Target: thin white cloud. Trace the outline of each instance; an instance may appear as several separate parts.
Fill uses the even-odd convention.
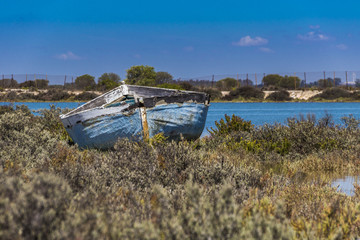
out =
[[[192,46],[187,46],[182,49],[185,51],[190,52],[194,51],[194,47]]]
[[[266,45],[268,42],[268,40],[264,38],[260,37],[255,37],[253,38],[248,35],[248,36],[243,37],[237,42],[233,42],[233,45],[238,46],[244,47],[255,46]]]
[[[319,29],[320,27],[320,25],[310,25],[309,28],[312,29]]]
[[[272,53],[275,51],[269,48],[264,47],[260,47],[259,50],[262,52],[268,53]]]
[[[70,51],[67,52],[62,54],[60,54],[55,56],[55,58],[62,60],[78,60],[82,59],[81,57],[77,55]]]
[[[337,48],[341,50],[347,50],[348,48],[348,46],[344,44],[340,44],[336,45]]]
[[[300,39],[306,41],[325,41],[329,39],[329,37],[321,33],[313,31],[309,32],[303,35],[299,34],[298,37]]]

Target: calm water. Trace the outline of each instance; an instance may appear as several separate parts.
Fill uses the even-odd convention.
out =
[[[341,123],[341,118],[352,114],[355,118],[360,118],[360,103],[212,103],[209,109],[205,129],[202,135],[203,136],[209,135],[206,129],[215,126],[215,121],[219,121],[225,114],[230,115],[234,114],[239,116],[246,120],[251,120],[253,124],[260,125],[267,123],[271,124],[276,122],[283,123],[290,117],[299,116],[299,114],[315,114],[316,118],[321,118],[327,113],[332,115],[335,123]],[[77,108],[82,103],[72,102],[58,102],[54,103],[48,102],[42,102],[40,103],[14,103],[14,105],[26,105],[32,110],[37,110],[45,108],[49,108],[51,104],[61,108]],[[351,195],[353,194],[353,183],[358,181],[358,177],[347,176],[348,177],[337,179],[333,182],[333,186],[339,186],[339,190]],[[0,105],[8,105],[9,103],[0,102]]]
[[[354,184],[360,184],[360,176],[344,176],[346,177],[336,179],[332,182],[332,186],[338,188],[338,190],[348,195],[353,196],[354,194]]]
[[[203,136],[207,134],[206,128],[213,127],[215,126],[215,121],[219,121],[225,114],[230,115],[234,114],[239,116],[246,120],[251,120],[254,125],[261,125],[265,123],[284,123],[287,118],[297,116],[300,114],[315,114],[317,118],[321,118],[327,113],[332,115],[335,123],[341,123],[341,117],[353,114],[356,118],[360,118],[360,103],[356,102],[357,103],[211,103],[208,113],[207,119]],[[64,108],[75,108],[83,103],[73,102],[36,102],[24,103],[18,102],[13,105],[26,105],[32,110],[37,110],[45,108],[49,108],[52,103],[57,107]],[[6,102],[0,102],[0,105],[10,105]]]

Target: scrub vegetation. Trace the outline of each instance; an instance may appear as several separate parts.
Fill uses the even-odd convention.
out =
[[[308,101],[312,102],[335,101],[347,102],[360,101],[360,93],[358,89],[360,85],[360,80],[356,82],[355,86],[342,85],[340,78],[328,78],[309,83],[294,76],[283,76],[276,74],[268,74],[254,84],[247,76],[245,79],[238,79],[226,77],[217,81],[211,80],[197,80],[189,79],[187,80],[175,79],[170,73],[162,71],[155,71],[155,67],[144,65],[138,65],[129,68],[123,81],[127,84],[180,90],[204,92],[210,94],[212,101],[256,102],[269,101],[277,102],[290,101]],[[64,82],[64,85],[51,85],[48,79],[40,79],[30,80],[20,83],[15,79],[6,78],[0,79],[0,101],[88,101],[100,95],[121,85],[121,79],[119,75],[111,73],[103,73],[96,81],[95,77],[87,74],[76,77],[74,81],[68,83]],[[320,93],[315,96],[314,90]],[[292,91],[291,94],[287,91]]]
[[[359,121],[351,116],[344,118],[341,126],[334,125],[330,116],[317,120],[312,115],[288,119],[287,125],[266,125],[258,127],[236,116],[225,116],[210,132],[210,136],[191,142],[168,142],[164,136],[159,135],[148,142],[132,142],[128,140],[119,140],[113,148],[107,151],[89,150],[80,150],[72,143],[59,119],[60,109],[43,110],[40,116],[35,116],[25,107],[0,107],[0,239],[321,239],[351,239],[360,235],[360,188],[356,187],[355,195],[351,197],[339,192],[329,184],[329,175],[359,173],[360,136]]]

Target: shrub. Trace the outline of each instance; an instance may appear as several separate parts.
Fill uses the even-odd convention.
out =
[[[218,90],[213,88],[207,88],[202,91],[210,95],[211,99],[213,100],[217,99],[221,99],[222,95],[221,91]]]
[[[85,92],[83,92],[79,94],[74,97],[74,100],[79,101],[88,101],[93,99],[99,96],[98,94],[91,92],[83,91]]]
[[[66,144],[64,136],[66,132],[59,119],[60,109],[53,108],[41,111],[39,116],[34,116],[26,107],[6,108],[0,116],[0,239],[204,239],[307,239],[337,238],[351,239],[360,235],[359,218],[359,186],[352,198],[338,192],[322,179],[325,173],[346,173],[359,170],[360,134],[358,119],[344,118],[345,125],[335,126],[330,116],[317,120],[312,116],[289,119],[286,125],[277,124],[255,127],[249,122],[235,116],[227,116],[217,124],[212,136],[192,142],[185,141],[169,142],[160,135],[148,142],[135,142],[125,139],[119,140],[113,148],[107,151],[89,150],[79,150],[76,145]],[[306,179],[315,171],[316,179]]]
[[[13,101],[17,99],[18,97],[17,93],[15,91],[11,91],[9,92],[8,92],[4,95],[2,97],[3,100],[8,100]]]
[[[61,229],[62,225],[66,218],[71,196],[71,190],[65,181],[59,178],[50,174],[40,174],[34,176],[27,184],[15,176],[7,179],[1,179],[0,190],[0,237],[3,239],[53,239],[56,235],[57,231]]]
[[[162,88],[173,89],[180,90],[184,90],[180,85],[173,83],[163,83],[156,86],[157,87]]]
[[[224,99],[227,100],[232,100],[241,97],[245,99],[255,99],[262,100],[264,97],[264,93],[260,90],[256,88],[249,86],[246,86],[238,88],[236,90],[230,91],[229,95],[225,96]]]
[[[0,106],[0,115],[1,115],[8,112],[13,112],[14,110],[13,106],[11,105],[3,105],[5,106]]]
[[[254,128],[254,125],[250,123],[252,122],[250,121],[246,121],[239,117],[234,115],[231,117],[227,115],[225,115],[225,122],[222,118],[219,122],[215,121],[215,124],[217,129],[213,129],[212,126],[210,131],[208,128],[208,130],[212,136],[221,135],[225,135],[235,131],[235,132],[240,131],[250,132],[250,130]]]
[[[328,100],[333,100],[339,98],[351,98],[352,96],[352,95],[349,91],[339,88],[331,88],[329,89],[325,89],[323,92],[312,97],[311,99],[319,99],[317,98]]]
[[[281,91],[277,91],[272,93],[266,98],[267,100],[276,101],[290,101],[291,99],[289,92],[285,90],[279,90]]]
[[[33,97],[37,100],[46,101],[58,101],[65,100],[71,97],[71,96],[68,92],[58,89],[50,89],[45,92],[41,92],[37,95]]]

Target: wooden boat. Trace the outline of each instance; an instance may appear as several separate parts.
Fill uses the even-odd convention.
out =
[[[122,85],[90,101],[70,112],[60,116],[61,120],[70,136],[73,140],[81,148],[91,148],[106,149],[112,147],[119,138],[127,138],[137,141],[154,137],[156,134],[163,133],[167,138],[177,140],[182,138],[190,140],[199,138],[204,128],[210,101],[209,95],[205,93],[148,87],[129,85]]]

